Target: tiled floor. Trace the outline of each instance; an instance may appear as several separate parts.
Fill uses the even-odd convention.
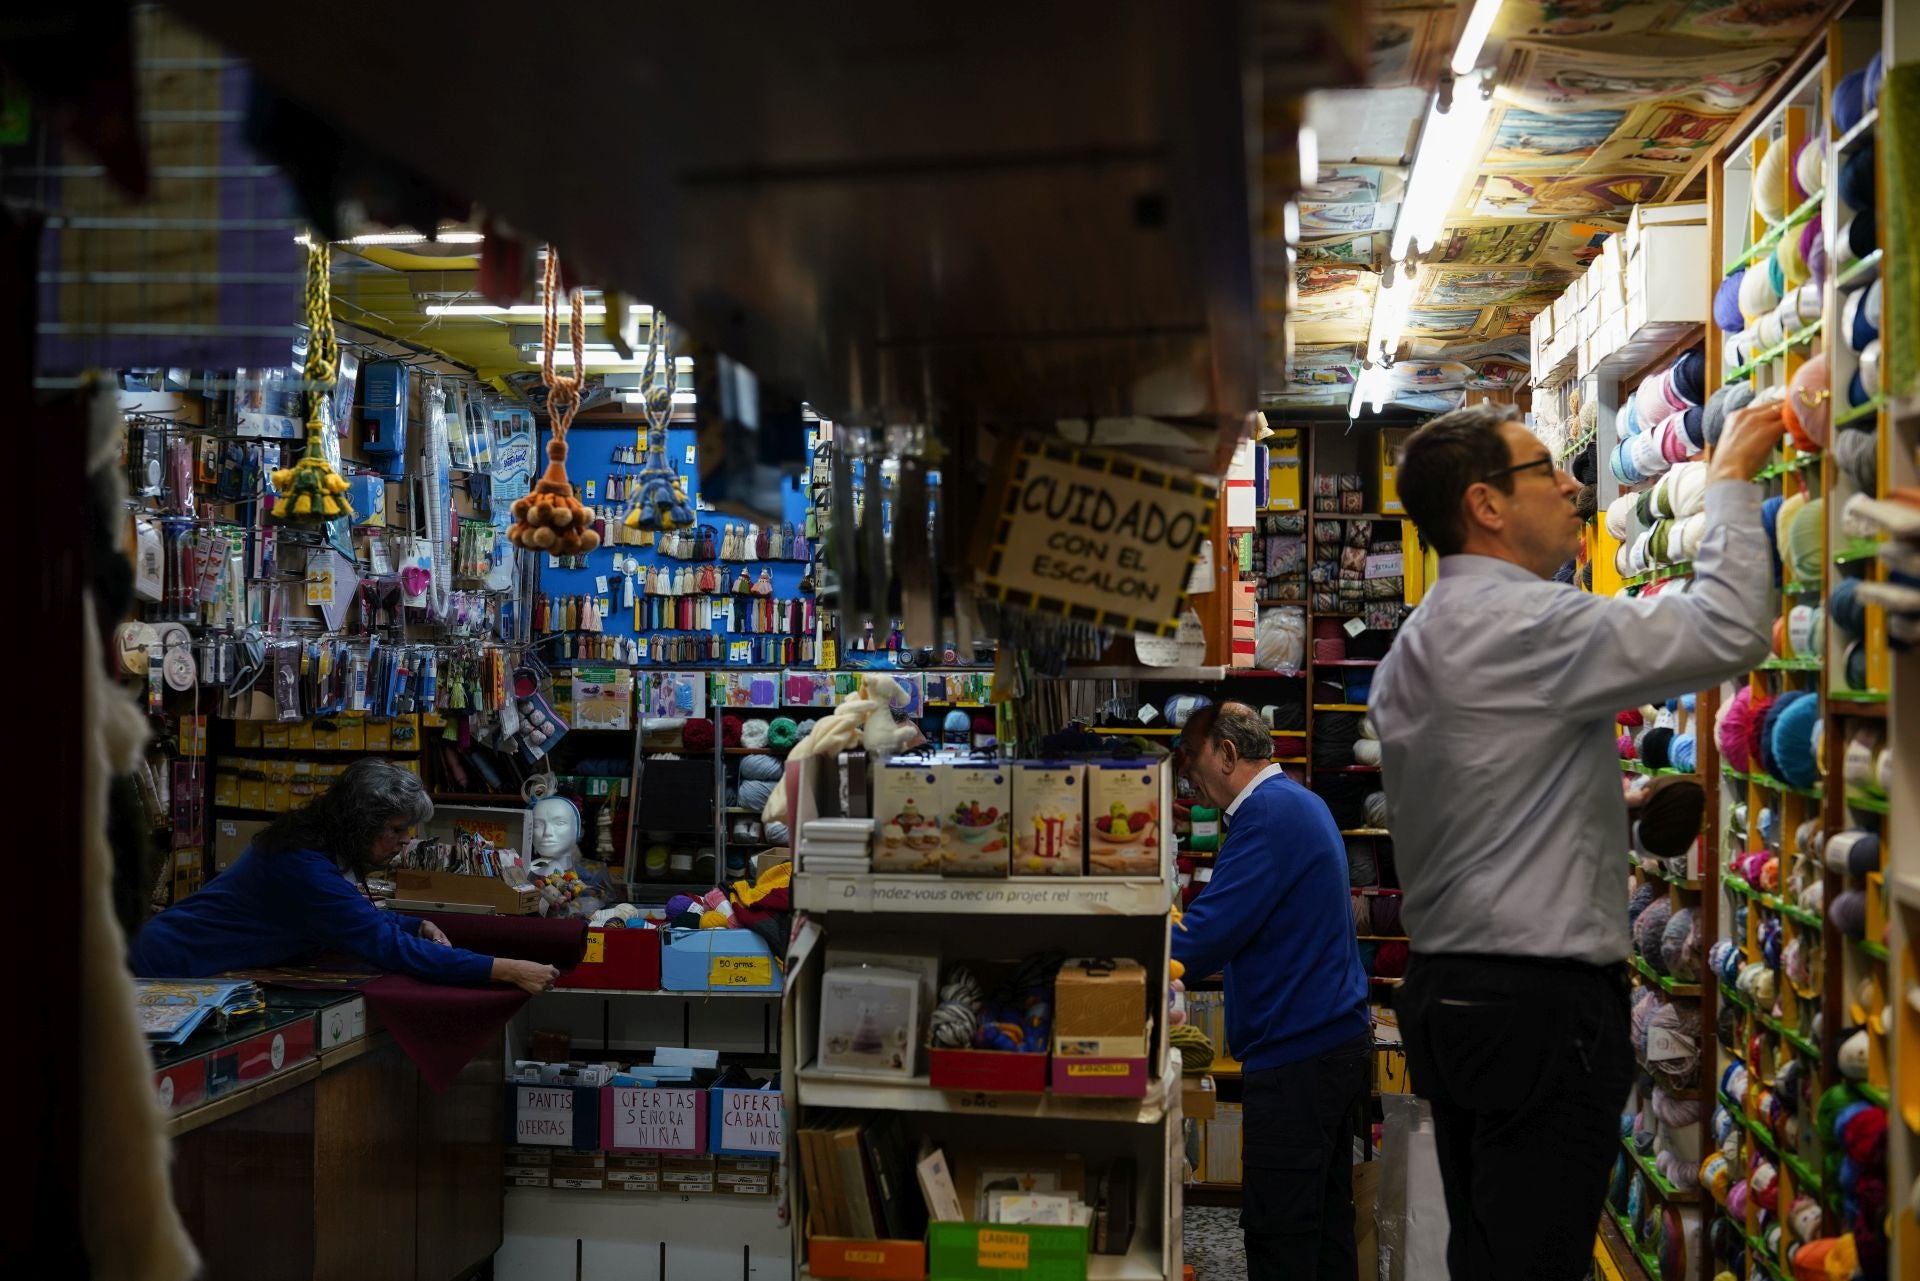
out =
[[[1188,1206],[1184,1209],[1184,1262],[1194,1268],[1196,1281],[1246,1281],[1246,1264],[1237,1208]]]

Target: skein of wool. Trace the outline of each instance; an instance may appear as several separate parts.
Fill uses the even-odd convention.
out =
[[[1387,797],[1383,791],[1375,791],[1367,794],[1364,804],[1367,826],[1378,828],[1386,828],[1389,824]]]
[[[1705,806],[1704,790],[1699,782],[1680,776],[1666,776],[1655,780],[1641,806],[1635,830],[1638,843],[1642,851],[1654,858],[1671,858],[1683,854],[1700,835]]]
[[[1746,773],[1749,769],[1748,744],[1751,733],[1751,687],[1743,684],[1721,708],[1716,719],[1715,738],[1725,763],[1737,772]]]
[[[1656,899],[1641,912],[1633,924],[1632,933],[1635,950],[1648,965],[1658,971],[1665,972],[1661,949],[1661,942],[1672,915],[1672,908],[1668,899],[1662,897]]]

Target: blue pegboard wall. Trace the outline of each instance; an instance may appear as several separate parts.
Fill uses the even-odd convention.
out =
[[[668,634],[669,629],[634,627],[634,610],[621,607],[614,567],[615,557],[637,559],[642,567],[661,566],[678,568],[716,562],[690,561],[662,555],[656,548],[608,543],[588,554],[585,569],[560,568],[551,557],[540,557],[537,591],[553,596],[595,595],[608,601],[602,633],[622,637]],[[606,495],[609,476],[638,474],[639,465],[613,462],[617,448],[636,446],[645,433],[638,424],[575,425],[568,435],[567,473],[581,499],[607,519],[610,527],[624,517],[625,506],[608,502]],[[669,425],[668,456],[697,506],[697,429],[693,423]],[[809,567],[800,561],[723,562],[730,577],[745,563],[756,578],[762,565],[769,568],[777,601],[800,597],[799,584]],[[782,481],[783,520],[803,529],[810,499],[800,476]],[[714,511],[698,511],[700,523],[713,526],[718,537],[729,523],[747,523]],[[608,578],[609,592],[601,593],[596,590],[600,578]],[[642,666],[689,666],[649,662]],[[585,493],[588,483],[594,485],[592,498]]]

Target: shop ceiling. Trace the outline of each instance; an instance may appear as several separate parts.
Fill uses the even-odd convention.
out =
[[[485,0],[459,7],[395,4],[340,57],[287,38],[283,14],[238,0],[175,0],[174,9],[246,59],[266,82],[448,189],[467,195],[530,239],[557,244],[580,280],[624,288],[769,380],[848,422],[957,417],[1045,424],[1061,418],[1152,415],[1188,454],[1215,457],[1239,435],[1267,380],[1258,280],[1263,175],[1287,169],[1298,121],[1273,108],[1317,86],[1358,81],[1361,32],[1350,7],[1312,0],[1169,6],[1157,0],[982,1],[961,7],[867,0],[755,7],[667,3],[524,6]],[[500,322],[428,315],[428,304],[473,290],[470,267],[373,251],[340,281],[341,315],[434,347],[487,373],[521,363]]]
[[[1525,377],[1529,323],[1596,254],[1603,238],[1621,228],[1632,205],[1703,196],[1705,160],[1721,136],[1737,128],[1838,4],[1813,0],[1505,0],[1478,65],[1494,68],[1494,109],[1464,168],[1443,234],[1421,267],[1394,373],[1394,403],[1427,411],[1452,408],[1468,389],[1516,388]],[[1266,385],[1267,405],[1309,417],[1345,416],[1404,183],[1432,91],[1440,84],[1470,5],[1380,2],[1370,11],[1371,88],[1315,92],[1307,115],[1318,136],[1321,185],[1301,197],[1301,253],[1291,272],[1293,361],[1286,381]]]

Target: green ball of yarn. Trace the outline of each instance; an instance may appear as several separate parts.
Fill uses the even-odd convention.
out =
[[[778,717],[771,720],[768,725],[767,746],[774,748],[790,748],[798,741],[799,733],[797,723],[790,718]]]

